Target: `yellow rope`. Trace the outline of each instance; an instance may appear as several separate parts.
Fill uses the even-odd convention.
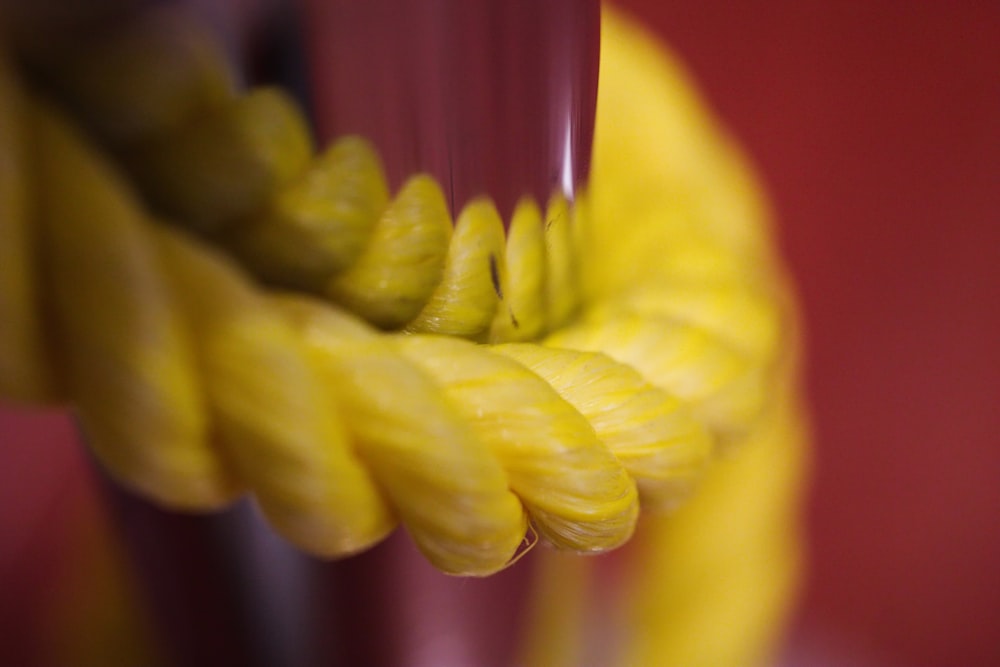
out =
[[[44,272],[51,287],[49,307],[60,368],[99,458],[126,484],[166,505],[191,509],[215,509],[249,487],[276,528],[304,548],[331,557],[366,547],[387,534],[396,513],[437,567],[453,573],[486,574],[509,562],[524,536],[526,510],[539,533],[555,544],[583,552],[618,546],[631,535],[638,510],[637,488],[608,442],[639,440],[639,454],[623,450],[633,472],[655,496],[679,497],[691,475],[708,458],[707,436],[677,401],[604,356],[558,352],[523,344],[502,353],[453,338],[378,334],[342,311],[299,297],[291,318],[286,297],[271,297],[254,287],[234,264],[190,238],[151,223],[115,173],[55,111],[35,100],[30,112],[37,159],[37,182],[46,184],[36,210]],[[556,389],[514,360],[533,354]]]
[[[487,574],[507,565],[524,537],[527,515],[540,535],[557,546],[585,552],[614,548],[630,538],[638,513],[638,485],[648,503],[675,505],[693,486],[711,452],[707,427],[720,434],[739,432],[760,412],[762,375],[716,333],[679,319],[658,319],[641,308],[592,320],[593,313],[549,337],[548,345],[593,351],[585,354],[526,345],[490,349],[445,337],[378,335],[341,311],[300,299],[293,310],[253,285],[238,266],[190,238],[154,224],[113,166],[45,102],[32,97],[26,124],[34,136],[36,223],[56,358],[97,455],[123,483],[168,506],[204,510],[222,506],[244,490],[252,491],[276,529],[305,549],[330,557],[355,552],[383,538],[398,517],[435,565],[450,573]],[[564,199],[553,199],[542,227],[537,208],[525,201],[514,220],[511,274],[506,260],[502,222],[488,200],[466,205],[454,230],[435,181],[417,175],[389,200],[376,157],[360,139],[345,139],[309,166],[307,132],[295,105],[274,89],[227,98],[217,93],[220,76],[191,72],[175,77],[195,99],[177,107],[200,113],[161,120],[143,117],[131,102],[146,73],[125,67],[149,30],[161,34],[165,14],[155,13],[107,40],[95,54],[71,50],[73,65],[49,70],[57,89],[86,91],[69,99],[85,118],[100,117],[99,133],[114,138],[128,127],[127,140],[116,147],[154,205],[192,230],[222,243],[234,238],[247,265],[275,278],[293,274],[296,258],[329,249],[339,259],[314,265],[342,267],[324,277],[327,297],[383,327],[501,340],[504,331],[556,329],[573,315],[577,267],[572,210]],[[86,84],[99,71],[112,83],[99,96]],[[306,287],[323,283],[324,270],[287,281]],[[506,290],[521,303],[500,304]],[[204,67],[205,58],[179,62]],[[22,242],[21,257],[36,251]]]
[[[526,546],[530,529],[559,548],[593,553],[617,547],[632,537],[641,507],[675,510],[707,473],[710,481],[674,519],[648,521],[643,554],[678,553],[677,576],[708,565],[726,536],[711,530],[702,549],[687,548],[697,522],[718,522],[722,513],[761,506],[750,497],[739,506],[702,499],[729,496],[709,460],[723,448],[738,450],[723,462],[758,458],[744,474],[749,495],[770,456],[757,442],[777,442],[796,452],[799,435],[772,426],[788,414],[788,307],[754,183],[675,70],[671,70],[651,44],[608,12],[591,189],[572,206],[556,196],[544,212],[530,199],[519,204],[507,230],[487,200],[470,202],[452,222],[437,183],[419,174],[390,196],[376,153],[361,138],[343,138],[314,159],[306,125],[294,104],[274,89],[234,95],[230,75],[211,41],[171,11],[157,10],[95,44],[75,45],[42,59],[43,78],[77,120],[22,86],[0,60],[0,141],[5,148],[0,174],[0,396],[16,400],[72,399],[98,458],[120,482],[167,507],[210,511],[250,492],[276,530],[311,553],[334,558],[370,547],[402,522],[432,564],[450,574],[485,575],[503,568]],[[778,544],[763,525],[786,526],[781,503],[745,521],[754,554],[794,561],[794,547]],[[685,581],[636,590],[638,624],[652,624]],[[651,664],[673,649],[640,641],[624,664]],[[118,167],[76,125],[81,121],[118,160]],[[768,588],[774,610],[787,598],[780,586]],[[759,570],[756,559],[743,564],[747,578]]]
[[[655,39],[615,12],[604,10],[602,52],[593,166],[588,197],[588,228],[580,258],[600,270],[582,272],[586,320],[596,325],[624,315],[631,324],[617,324],[634,337],[643,320],[684,322],[713,335],[715,342],[762,373],[762,413],[755,419],[719,425],[732,435],[715,440],[726,447],[713,461],[693,496],[673,513],[644,513],[633,540],[619,559],[614,589],[597,586],[591,567],[570,577],[558,554],[542,554],[548,562],[535,583],[532,621],[521,641],[526,650],[520,664],[542,667],[681,665],[685,667],[741,667],[772,664],[801,572],[799,516],[806,458],[806,435],[796,383],[798,337],[787,285],[775,255],[767,224],[769,215],[748,168],[706,111],[686,73]],[[594,330],[592,340],[613,338]]]

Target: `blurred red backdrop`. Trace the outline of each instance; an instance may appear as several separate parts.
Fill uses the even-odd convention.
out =
[[[785,251],[798,280],[809,333],[808,383],[818,436],[814,488],[809,508],[811,570],[796,642],[831,647],[866,664],[1000,666],[1000,409],[1000,217],[1000,3],[890,0],[829,2],[782,0],[677,2],[626,0],[621,3],[644,19],[686,59],[718,112],[750,151],[774,197]],[[80,495],[81,457],[71,446],[66,421],[36,420],[0,410],[0,582],[0,621],[8,638],[29,621],[32,603],[43,592],[68,506]]]
[[[816,471],[809,513],[811,573],[802,619],[802,633],[871,653],[873,664],[1000,666],[1000,409],[1000,171],[1000,3],[895,0],[833,2],[782,0],[675,2],[628,0],[623,1],[682,54],[718,111],[755,159],[775,200],[785,250],[798,281],[809,333],[808,383],[817,434]]]

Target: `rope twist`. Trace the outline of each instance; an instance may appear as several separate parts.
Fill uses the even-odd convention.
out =
[[[519,204],[507,229],[489,200],[475,200],[460,211],[454,226],[438,184],[417,174],[390,197],[376,153],[359,137],[342,138],[315,159],[302,113],[282,93],[267,88],[236,97],[221,54],[174,12],[154,11],[96,43],[59,53],[43,65],[44,81],[119,161],[120,168],[45,96],[23,88],[8,65],[0,64],[0,139],[16,147],[0,172],[0,395],[17,400],[71,399],[97,458],[124,485],[169,508],[213,511],[250,492],[274,528],[302,549],[326,557],[340,557],[373,546],[402,522],[433,566],[452,574],[485,576],[507,566],[536,534],[559,548],[588,553],[614,549],[631,537],[641,507],[673,509],[693,490],[715,451],[747,437],[767,410],[781,335],[781,308],[768,277],[747,281],[743,255],[710,243],[704,265],[668,256],[612,289],[587,285],[587,267],[609,257],[586,223],[590,204],[553,198],[545,213],[530,199]]]

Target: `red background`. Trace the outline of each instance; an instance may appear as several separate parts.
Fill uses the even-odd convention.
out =
[[[802,622],[803,642],[845,645],[840,654],[868,653],[870,664],[1000,666],[1000,304],[1000,2],[879,1],[875,2],[743,1],[666,2],[630,0],[621,4],[634,9],[686,59],[714,106],[746,146],[762,172],[776,203],[785,252],[797,277],[809,330],[809,384],[817,435],[816,471],[809,512],[811,571]]]
[[[1000,3],[889,0],[869,2],[724,1],[672,2],[629,0],[623,4],[636,9],[689,63],[714,106],[745,144],[769,184],[780,219],[782,242],[798,280],[808,327],[810,355],[808,377],[818,439],[814,485],[809,508],[811,571],[792,664],[939,665],[1000,666],[1000,412],[994,407],[1000,392],[1000,142]],[[37,422],[0,411],[0,621],[8,638],[26,624],[51,567],[52,541],[79,485],[66,483],[82,465],[71,455],[66,422]],[[814,658],[817,646],[842,658]]]

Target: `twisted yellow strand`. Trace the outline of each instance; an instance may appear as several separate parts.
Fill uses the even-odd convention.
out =
[[[304,290],[328,298],[382,328],[458,335],[478,340],[531,339],[567,320],[578,307],[570,205],[559,197],[550,202],[541,237],[531,229],[538,211],[527,201],[519,208],[510,254],[516,270],[508,271],[502,222],[491,204],[484,200],[467,207],[459,214],[454,235],[447,206],[438,184],[421,174],[412,178],[390,200],[377,153],[360,137],[344,137],[314,159],[307,125],[299,108],[279,89],[259,88],[237,96],[224,58],[206,30],[174,7],[144,11],[109,33],[36,56],[47,83],[121,159],[146,198],[158,212],[235,255],[257,278],[272,286]],[[506,287],[513,297],[500,305]]]
[[[766,376],[763,411],[740,442],[711,464],[703,482],[685,504],[672,514],[646,513],[617,570],[613,595],[596,599],[593,569],[553,554],[535,582],[535,604],[521,663],[535,667],[575,667],[584,664],[726,667],[772,664],[801,572],[798,517],[804,476],[806,436],[795,384],[797,338],[788,287],[768,234],[768,212],[750,170],[696,94],[691,78],[657,40],[613,11],[603,11],[602,53],[593,167],[587,202],[589,223],[581,254],[587,267],[599,262],[599,270],[581,272],[587,316],[596,321],[621,313],[685,322],[717,334],[730,350]]]
[[[78,120],[128,169],[115,169],[58,110],[26,93],[0,57],[0,376],[0,397],[31,402],[69,396],[78,408],[97,456],[121,482],[170,507],[205,511],[251,492],[275,529],[310,552],[331,557],[363,550],[402,523],[435,567],[451,573],[486,574],[507,565],[534,531],[567,550],[610,549],[633,534],[636,507],[671,509],[644,513],[624,562],[623,596],[593,605],[591,561],[543,551],[520,664],[541,667],[587,664],[765,665],[800,570],[793,509],[801,492],[802,425],[794,395],[788,296],[766,229],[767,212],[749,172],[710,119],[683,72],[647,36],[605,9],[595,152],[589,192],[570,207],[568,227],[553,224],[565,202],[520,202],[504,237],[493,208],[481,200],[459,213],[454,231],[434,185],[420,178],[392,196],[375,153],[362,139],[344,138],[314,158],[298,110],[274,90],[235,99],[233,77],[215,43],[174,10],[156,10],[124,29],[50,55],[44,78]],[[347,294],[380,326],[420,333],[385,334],[345,310]],[[392,306],[394,288],[411,290],[403,307]],[[394,286],[373,299],[367,290],[384,279]],[[206,164],[233,169],[215,180]],[[425,335],[435,331],[495,345]],[[238,203],[224,201],[230,191],[247,195]],[[199,236],[152,221],[160,217]],[[426,275],[400,261],[422,261]],[[255,281],[299,294],[264,290]]]
[[[474,201],[460,213],[454,230],[439,187],[428,176],[414,176],[390,199],[375,153],[358,138],[345,138],[313,162],[302,116],[280,92],[264,90],[233,99],[209,47],[190,37],[171,42],[162,13],[154,13],[52,78],[97,133],[112,145],[155,208],[242,261],[242,266],[194,238],[153,222],[120,174],[48,103],[32,98],[30,119],[11,105],[0,124],[30,139],[36,166],[2,171],[11,214],[0,225],[19,261],[2,265],[4,322],[24,323],[0,353],[5,396],[35,395],[51,369],[58,369],[100,459],[121,482],[166,506],[198,510],[215,509],[250,491],[277,530],[307,551],[333,558],[372,546],[402,521],[430,561],[446,573],[484,575],[506,566],[523,543],[528,524],[555,546],[586,553],[622,545],[634,531],[640,505],[674,507],[692,491],[717,442],[735,441],[751,433],[767,402],[770,370],[778,345],[777,316],[765,291],[750,293],[728,277],[743,275],[743,260],[714,259],[734,252],[714,247],[708,264],[720,287],[662,281],[669,262],[612,292],[591,286],[585,311],[577,318],[576,284],[586,273],[579,259],[605,256],[579,250],[590,241],[578,208],[553,198],[544,217],[530,200],[518,205],[505,243],[502,222],[488,201]],[[169,103],[144,110],[131,97],[153,84],[120,64],[151,30],[153,47],[181,49],[181,73],[152,95]],[[15,359],[37,359],[38,323],[44,316],[54,332],[54,351],[47,367],[18,369]],[[260,289],[244,271],[268,282],[320,294],[336,305]],[[484,346],[460,340],[536,340],[550,330],[543,344]],[[378,333],[355,315],[383,328],[405,330],[399,334]],[[155,71],[162,53],[139,58]],[[35,209],[22,212],[19,197],[33,200]],[[20,95],[9,71],[2,85]]]

